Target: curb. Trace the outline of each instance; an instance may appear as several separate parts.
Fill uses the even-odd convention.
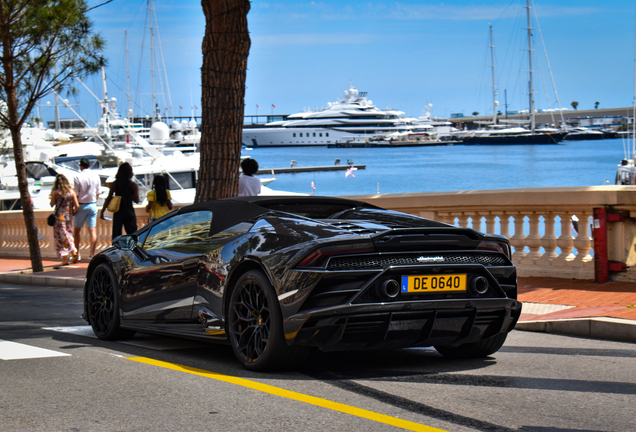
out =
[[[527,331],[542,332],[587,338],[607,340],[636,343],[636,321],[630,320],[607,317],[595,317],[593,318],[578,318],[547,321],[532,321],[518,322],[515,327],[516,330]]]
[[[26,274],[14,273],[4,273],[0,275],[0,283],[6,283],[28,285],[72,288],[83,288],[84,286],[85,278],[62,277]]]

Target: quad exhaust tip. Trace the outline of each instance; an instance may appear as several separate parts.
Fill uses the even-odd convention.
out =
[[[471,282],[471,286],[472,290],[478,294],[482,295],[484,294],[488,291],[488,287],[489,287],[488,281],[485,277],[481,276],[476,276],[478,277],[473,278]]]
[[[391,298],[395,298],[400,292],[400,284],[396,280],[388,279],[380,283],[379,288],[378,286],[379,293],[382,297]]]

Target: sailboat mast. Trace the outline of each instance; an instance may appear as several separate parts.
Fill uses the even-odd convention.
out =
[[[529,63],[529,102],[530,108],[531,130],[534,134],[535,128],[535,120],[534,97],[533,90],[532,67],[532,32],[530,12],[530,0],[527,0],[527,21],[528,41]]]
[[[108,112],[109,108],[108,103],[109,103],[107,93],[106,76],[104,67],[102,65],[101,69],[102,77],[103,93],[104,97],[103,102],[105,107],[104,108],[104,112]]]
[[[189,64],[189,58],[188,61],[188,71],[189,87],[190,91],[191,107],[191,120],[194,120],[195,117],[194,112],[193,98],[192,94],[191,83],[190,71]]]
[[[59,132],[61,128],[60,124],[59,103],[59,99],[57,91],[56,90],[54,99],[55,101],[55,130]],[[56,78],[57,76],[57,62],[56,62],[54,68],[54,72]]]
[[[104,99],[103,100],[102,114],[102,118],[104,122],[104,130],[105,138],[101,140],[104,141],[108,147],[111,143],[110,120],[110,111],[109,100],[107,94],[107,89],[105,69],[102,65],[101,69]]]
[[[156,122],[156,107],[155,102],[154,79],[154,50],[153,43],[154,35],[152,7],[152,0],[148,0],[148,8],[150,20],[150,57],[151,63],[150,67],[151,73],[151,89],[152,111],[152,123]]]
[[[127,30],[125,30],[125,42],[126,64],[127,87],[127,112],[126,117],[132,117],[132,99],[130,95],[130,79],[129,58],[129,54],[127,34]]]
[[[490,31],[490,38],[491,60],[492,79],[493,97],[493,125],[496,124],[497,110],[497,106],[498,104],[496,100],[497,90],[496,92],[495,75],[494,49],[492,26],[493,25],[489,25]]]

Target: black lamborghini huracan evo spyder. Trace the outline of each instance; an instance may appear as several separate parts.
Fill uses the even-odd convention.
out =
[[[83,315],[99,338],[108,340],[129,338],[137,331],[230,343],[238,360],[249,370],[264,370],[282,367],[300,359],[310,350],[349,350],[433,346],[446,357],[483,357],[498,351],[521,314],[521,304],[517,299],[516,269],[511,261],[508,239],[381,208],[359,201],[327,197],[242,197],[216,200],[181,208],[131,234],[116,238],[111,246],[95,256],[87,269]]]

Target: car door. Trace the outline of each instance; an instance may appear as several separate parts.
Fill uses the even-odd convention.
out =
[[[160,322],[188,322],[192,317],[193,302],[202,260],[210,241],[210,229],[212,218],[212,212],[208,210],[200,210],[175,215],[165,218],[151,227],[146,235],[138,255],[142,257],[140,265],[133,268],[126,273],[124,296],[122,300],[125,319],[131,321],[138,320]]]

